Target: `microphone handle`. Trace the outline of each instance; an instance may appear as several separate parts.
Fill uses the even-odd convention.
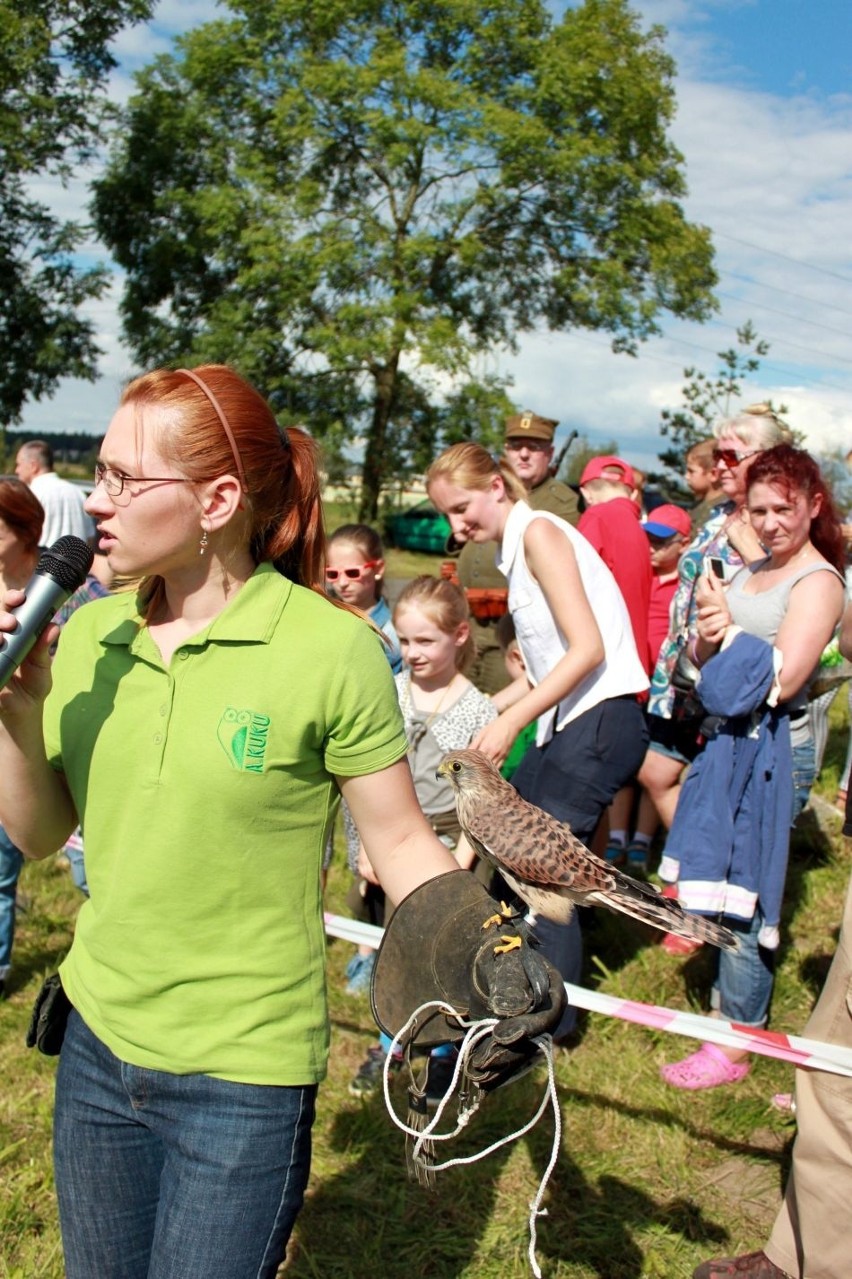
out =
[[[26,588],[27,598],[18,608],[11,610],[19,622],[14,632],[3,632],[0,648],[0,688],[5,687],[58,610],[70,597],[73,593],[50,576],[36,573]]]

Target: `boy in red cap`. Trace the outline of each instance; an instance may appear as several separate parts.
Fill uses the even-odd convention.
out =
[[[661,645],[669,632],[671,602],[679,580],[677,566],[680,556],[691,540],[691,516],[684,509],[671,504],[664,504],[654,508],[646,522],[641,526],[649,545],[652,570],[652,579],[648,618],[648,659],[653,670]],[[610,811],[611,830],[609,840],[614,859],[618,861],[618,843],[624,841],[624,859],[631,873],[639,875],[647,872],[647,860],[659,822],[657,811],[647,791],[641,788],[633,836],[628,843],[626,824],[630,819],[634,799],[631,793],[629,808],[626,798],[617,796]]]

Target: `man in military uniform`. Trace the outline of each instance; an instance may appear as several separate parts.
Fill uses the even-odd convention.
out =
[[[527,411],[507,418],[504,451],[510,466],[528,490],[527,502],[535,510],[545,510],[562,518],[576,527],[580,515],[577,495],[570,487],[557,479],[553,473],[554,435],[558,422]]]
[[[527,489],[527,501],[534,509],[550,511],[575,526],[579,519],[578,498],[570,487],[556,479],[552,472],[554,450],[553,439],[558,422],[527,410],[506,419],[504,450],[510,466]],[[473,616],[472,627],[477,647],[477,661],[469,676],[480,690],[491,695],[510,683],[496,632],[499,616],[477,617],[477,591],[502,591],[507,601],[507,581],[495,566],[498,549],[496,542],[479,543],[469,542],[463,545],[457,563],[458,580],[466,592]],[[489,611],[494,612],[493,597],[489,601]]]

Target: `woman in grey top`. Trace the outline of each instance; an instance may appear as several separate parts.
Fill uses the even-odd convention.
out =
[[[690,642],[690,654],[699,666],[710,660],[735,626],[772,644],[781,660],[777,675],[780,707],[789,714],[794,768],[813,766],[813,746],[807,731],[806,692],[822,651],[840,621],[844,599],[844,547],[838,514],[818,467],[807,452],[783,443],[758,455],[747,470],[747,508],[749,521],[768,555],[740,570],[727,587],[713,575],[701,577],[697,592],[697,634]],[[761,1026],[766,1022],[773,983],[774,949],[761,930],[764,923],[759,900],[752,921],[739,921],[740,950],[728,953],[720,964],[716,988],[721,1016],[740,1023]],[[663,1068],[663,1077],[676,1087],[696,1089],[736,1081],[747,1073],[746,1053],[732,1049],[712,1049],[708,1046],[680,1062]]]

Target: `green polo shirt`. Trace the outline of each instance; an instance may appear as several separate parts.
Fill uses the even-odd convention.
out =
[[[180,1074],[200,1072],[235,1081],[289,1085],[316,1082],[325,1075],[328,1035],[320,874],[323,850],[338,798],[331,774],[357,776],[383,769],[405,756],[406,745],[393,681],[380,639],[365,622],[263,565],[211,625],[179,647],[166,667],[129,593],[97,601],[75,613],[64,628],[45,714],[45,739],[50,762],[65,775],[83,826],[89,898],[80,910],[74,943],[60,973],[69,997],[92,1030],[122,1061]]]

